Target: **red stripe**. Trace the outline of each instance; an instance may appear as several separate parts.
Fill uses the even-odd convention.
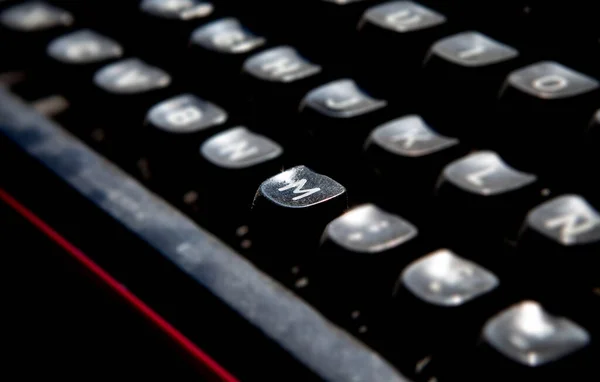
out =
[[[233,376],[191,341],[151,308],[121,284],[80,250],[49,226],[37,216],[10,195],[0,188],[0,199],[10,206],[80,263],[148,319],[173,340],[179,346],[209,370],[217,380],[224,382],[238,382],[238,379]]]

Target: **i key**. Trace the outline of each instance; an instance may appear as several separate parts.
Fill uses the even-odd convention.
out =
[[[47,56],[50,61],[48,71],[53,82],[60,82],[60,89],[77,101],[77,91],[82,90],[83,86],[91,81],[94,73],[109,61],[118,59],[123,56],[123,48],[119,43],[107,37],[88,29],[82,29],[59,37],[51,41],[46,50]],[[64,80],[69,77],[69,81]]]
[[[418,81],[418,76],[413,75],[419,71],[428,49],[434,41],[448,34],[449,30],[446,18],[441,14],[433,10],[411,1],[390,1],[367,9],[362,18],[359,25],[359,38],[362,58],[358,66],[362,69],[356,74],[358,78],[368,89],[389,99],[400,99],[405,101],[414,97],[415,86]],[[389,86],[394,83],[398,86]]]
[[[141,21],[134,34],[136,39],[130,43],[138,45],[142,44],[147,59],[171,70],[180,69],[190,34],[199,24],[209,19],[215,12],[212,2],[200,0],[142,0],[140,4]]]
[[[419,115],[409,115],[393,120],[379,126],[372,131],[365,145],[365,152],[380,189],[382,201],[395,210],[417,219],[424,218],[424,213],[423,209],[426,204],[426,199],[432,196],[439,175],[444,167],[453,160],[467,153],[466,148],[455,138],[443,136],[434,130]]]
[[[519,239],[519,247],[522,252],[522,258],[527,259],[532,271],[540,275],[548,275],[547,285],[540,289],[548,291],[555,290],[552,286],[558,274],[565,281],[558,289],[563,291],[567,288],[580,287],[594,288],[600,279],[600,213],[595,209],[584,199],[577,195],[570,194],[557,197],[538,206],[529,212]]]
[[[148,110],[145,120],[144,127],[145,154],[148,158],[151,171],[158,181],[175,191],[182,191],[178,187],[190,187],[194,185],[195,174],[190,173],[190,168],[197,160],[197,155],[200,145],[209,137],[220,130],[228,120],[228,114],[221,108],[192,94],[180,94],[180,95],[163,100]]]
[[[198,192],[200,200],[205,201],[204,206],[199,206],[200,213],[199,218],[223,215],[232,217],[227,219],[206,219],[205,225],[218,229],[222,229],[226,235],[233,236],[235,229],[248,224],[249,214],[252,201],[252,197],[242,198],[241,195],[249,196],[253,194],[264,179],[275,173],[282,170],[284,161],[284,150],[279,144],[264,136],[257,134],[242,126],[237,126],[212,136],[203,143],[199,149],[197,161],[199,165],[197,174],[192,175],[196,180],[195,188]],[[213,181],[219,181],[219,187],[214,187]]]
[[[470,31],[443,38],[432,45],[424,62],[423,85],[426,89],[421,104],[428,106],[423,111],[424,117],[445,132],[460,136],[484,138],[488,130],[482,127],[491,117],[496,100],[506,75],[518,65],[519,57],[517,50],[478,32]]]
[[[316,283],[328,286],[322,290],[330,290],[337,301],[345,300],[347,309],[373,307],[389,301],[395,280],[399,271],[408,263],[423,253],[427,244],[422,241],[418,229],[411,223],[399,216],[387,212],[372,204],[362,204],[348,211],[328,224],[321,240],[321,246],[313,265]]]
[[[223,18],[205,24],[194,30],[189,41],[189,64],[186,69],[191,78],[195,78],[198,68],[202,67],[204,72],[209,74],[200,77],[199,85],[213,96],[218,102],[225,102],[232,97],[232,87],[239,86],[240,79],[239,74],[246,59],[266,45],[266,39],[253,33],[245,27],[235,18]]]
[[[489,151],[479,151],[457,160],[446,166],[441,175],[436,191],[441,215],[439,231],[457,250],[467,257],[474,256],[478,262],[501,276],[502,264],[495,264],[498,252],[505,238],[515,239],[519,226],[527,211],[541,198],[535,175],[518,171],[507,165],[496,153]]]
[[[3,62],[0,69],[21,69],[30,67],[40,59],[44,57],[45,47],[52,38],[65,32],[74,22],[74,18],[69,12],[41,1],[28,1],[6,8],[0,12],[0,33],[2,33]]]
[[[585,375],[594,380],[598,375],[593,374],[595,370],[591,336],[586,329],[568,318],[554,315],[546,311],[538,302],[527,300],[509,307],[488,320],[482,331],[480,343],[471,354],[462,358],[462,362],[456,362],[454,378],[467,381],[504,381],[513,379],[520,380],[569,380],[575,375]],[[463,363],[468,359],[469,365]]]
[[[340,184],[327,176],[316,173],[304,166],[297,166],[276,175],[263,182],[256,193],[252,208],[252,222],[251,231],[255,238],[259,255],[268,262],[282,264],[291,266],[299,258],[304,258],[315,254],[318,248],[320,236],[328,223],[343,212],[347,207],[347,198],[346,189]]]
[[[247,59],[243,65],[244,85],[247,95],[251,101],[249,105],[252,111],[252,118],[262,127],[269,130],[273,137],[277,139],[283,139],[290,136],[289,131],[281,128],[283,121],[295,114],[302,98],[309,90],[317,85],[322,78],[322,68],[301,56],[292,46],[279,46],[256,54]]]
[[[583,145],[582,140],[590,117],[597,108],[600,97],[600,86],[597,80],[555,62],[541,62],[510,72],[501,93],[499,106],[500,114],[493,136],[505,150],[507,160],[529,171],[536,171],[553,178],[568,172],[568,167],[577,166],[579,147]],[[536,155],[530,155],[531,146],[536,148]]]
[[[354,172],[356,168],[353,164],[359,159],[359,154],[370,130],[386,119],[385,111],[386,101],[374,98],[359,88],[352,79],[342,79],[328,83],[310,91],[304,98],[300,105],[300,117],[298,121],[301,129],[306,130],[316,139],[317,151],[313,159],[316,165],[325,165],[325,171],[332,171],[339,176],[348,178],[349,172]],[[334,147],[335,147],[335,155],[331,155]]]
[[[418,362],[430,356],[443,358],[477,340],[480,328],[489,316],[505,305],[503,294],[500,287],[500,279],[493,273],[481,266],[456,254],[448,249],[439,249],[414,261],[404,269],[398,279],[394,292],[393,313],[389,316],[392,338],[397,338],[406,351],[395,351],[398,356],[395,360],[407,370],[415,370]],[[387,343],[391,351],[393,346],[398,346],[398,342],[388,339]]]

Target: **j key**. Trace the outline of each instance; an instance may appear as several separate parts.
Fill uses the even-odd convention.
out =
[[[377,127],[371,134],[365,147],[367,157],[377,176],[378,181],[381,185],[380,189],[384,190],[382,198],[387,204],[394,206],[394,210],[405,211],[414,208],[420,210],[415,215],[423,215],[422,206],[417,203],[407,203],[407,200],[423,199],[432,195],[439,175],[444,167],[453,160],[467,153],[466,148],[461,145],[458,139],[444,136],[436,132],[419,115],[408,115],[391,121]],[[396,187],[400,181],[402,186]]]
[[[548,313],[539,303],[532,301],[524,301],[506,309],[487,321],[482,331],[482,341],[469,361],[471,367],[458,367],[456,377],[461,380],[474,381],[488,380],[493,381],[503,381],[514,378],[525,380],[559,379],[563,380],[572,378],[574,373],[596,379],[597,375],[593,375],[591,348],[592,338],[586,329],[570,319]]]
[[[169,69],[178,69],[188,42],[190,34],[197,26],[210,18],[215,10],[212,2],[200,0],[144,0],[140,2],[141,23],[137,29],[139,33],[134,33],[136,41],[130,41],[136,45],[144,44],[145,56],[150,60]]]
[[[84,84],[89,83],[92,79],[94,73],[109,61],[118,59],[123,56],[123,48],[119,43],[107,37],[88,29],[83,29],[59,37],[51,41],[46,50],[50,63],[47,73],[51,73],[50,77],[55,78],[60,82],[60,89],[64,89],[71,95]],[[71,80],[65,81],[66,77]]]
[[[349,170],[353,167],[347,162],[352,158],[356,158],[371,129],[386,118],[384,111],[387,104],[385,100],[376,99],[360,89],[354,81],[349,79],[342,79],[328,83],[310,91],[304,98],[300,105],[301,117],[299,121],[303,129],[308,130],[311,135],[317,139],[319,145],[317,154],[326,155],[331,166],[330,170]],[[332,157],[331,152],[332,147],[336,147],[336,155]],[[316,161],[321,157],[315,156]],[[344,142],[343,146],[338,144]]]
[[[219,133],[206,140],[199,149],[200,161],[198,175],[194,175],[197,181],[195,189],[199,190],[200,198],[207,202],[205,207],[204,216],[217,216],[217,214],[231,214],[232,219],[223,219],[218,222],[206,221],[207,226],[219,223],[226,228],[232,230],[249,223],[243,220],[248,218],[246,212],[250,211],[252,201],[251,197],[242,198],[241,195],[249,196],[253,194],[264,179],[275,173],[282,170],[284,150],[279,144],[264,136],[255,133],[244,127],[235,127]],[[206,181],[212,179],[219,181],[219,187],[214,187],[214,183]]]
[[[425,251],[426,245],[420,237],[417,227],[399,216],[387,212],[372,204],[363,204],[345,213],[328,224],[323,235],[320,251],[314,261],[317,282],[330,286],[332,292],[336,295],[335,299],[358,305],[375,305],[389,302],[395,279],[402,268]],[[359,308],[359,306],[349,306],[349,308]]]
[[[96,72],[93,77],[94,91],[90,105],[96,114],[98,110],[98,104],[102,106],[111,112],[99,115],[99,122],[103,124],[106,131],[110,130],[112,134],[125,138],[128,137],[132,138],[140,132],[145,114],[151,106],[168,97],[172,87],[172,80],[170,75],[161,69],[150,65],[136,58],[132,58],[115,62],[105,66]]]
[[[29,1],[6,8],[0,12],[0,31],[2,35],[2,44],[4,51],[2,68],[11,69],[32,66],[35,60],[43,57],[46,45],[52,38],[65,32],[74,22],[74,17],[65,10],[40,1]]]
[[[243,71],[247,93],[251,99],[255,117],[261,116],[263,120],[259,120],[261,126],[267,129],[272,128],[274,134],[278,133],[289,138],[289,130],[282,129],[281,120],[296,112],[302,97],[322,80],[321,75],[322,67],[303,58],[294,48],[287,46],[279,46],[256,54],[247,59],[243,66]]]
[[[260,252],[269,256],[269,261],[285,263],[296,259],[313,255],[318,247],[320,237],[326,225],[345,210],[347,206],[347,196],[345,187],[329,177],[316,173],[304,166],[297,166],[268,179],[261,184],[256,193],[252,209],[252,228],[259,246],[264,249]],[[238,197],[243,198],[248,196],[240,195]]]
[[[422,104],[427,106],[425,117],[436,124],[444,131],[467,136],[487,134],[487,130],[481,127],[482,122],[491,118],[498,93],[506,76],[518,63],[518,52],[513,48],[477,32],[469,31],[446,37],[434,43],[430,49],[424,64],[424,85],[427,89]]]
[[[520,223],[529,209],[536,204],[540,195],[535,175],[518,171],[508,166],[495,152],[481,151],[469,155],[451,163],[443,170],[437,188],[437,194],[443,218],[440,232],[465,256],[477,256],[477,261],[498,273],[499,269],[486,262],[495,260],[494,252],[504,237],[512,238],[518,230]]]
[[[199,98],[191,94],[182,94],[177,96],[164,100],[150,108],[146,116],[145,125],[146,151],[150,161],[150,166],[158,177],[169,179],[169,182],[176,182],[177,179],[189,181],[196,176],[190,173],[190,165],[197,160],[198,151],[202,142],[222,128],[228,119],[228,114],[220,107],[212,103]]]
[[[507,160],[529,170],[533,169],[547,173],[556,172],[556,166],[566,168],[565,163],[572,165],[591,115],[597,109],[600,96],[600,87],[597,80],[555,62],[540,62],[512,72],[508,77],[500,96],[500,115],[494,136],[498,139],[506,150]],[[530,147],[536,147],[536,155],[530,155]]]
[[[266,45],[266,39],[253,33],[247,29],[235,18],[223,18],[208,23],[199,27],[193,31],[189,43],[189,66],[187,70],[190,75],[198,72],[200,66],[205,74],[200,76],[195,75],[191,78],[199,77],[200,81],[199,86],[206,90],[210,90],[211,95],[215,96],[218,101],[221,97],[224,100],[232,98],[231,90],[232,86],[239,86],[239,74],[246,59]]]
[[[570,280],[559,287],[561,289],[584,285],[588,287],[593,287],[594,282],[600,279],[600,213],[595,209],[584,199],[577,195],[563,195],[546,202],[530,211],[520,236],[519,245],[524,259],[528,259],[532,269],[539,275],[545,274],[549,276],[549,284],[541,290],[555,289],[551,287],[558,274],[564,280]]]
[[[360,82],[365,81],[365,86],[374,91],[379,92],[388,98],[405,99],[413,95],[411,86],[417,81],[414,74],[420,69],[428,49],[434,41],[448,34],[449,30],[445,16],[433,10],[411,1],[391,1],[369,8],[364,14],[359,25],[360,42],[362,51],[363,79],[358,73]]]
[[[440,249],[412,262],[403,270],[398,280],[394,293],[394,314],[390,316],[392,330],[407,351],[397,351],[400,364],[406,366],[406,370],[414,370],[417,362],[430,355],[440,356],[475,343],[480,328],[487,318],[505,304],[504,298],[500,292],[500,279],[490,271],[473,262],[461,257],[447,249]]]

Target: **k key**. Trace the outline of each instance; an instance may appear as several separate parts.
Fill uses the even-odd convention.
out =
[[[394,209],[402,212],[415,209],[415,216],[424,217],[423,203],[407,203],[407,199],[413,201],[418,200],[422,201],[433,195],[437,179],[443,168],[453,160],[467,153],[466,149],[458,139],[441,135],[431,127],[419,115],[408,115],[382,124],[372,131],[365,147],[367,157],[378,182],[382,185],[381,190],[386,190],[381,197],[386,201],[386,205],[392,205]],[[402,187],[396,187],[400,178],[408,182]]]

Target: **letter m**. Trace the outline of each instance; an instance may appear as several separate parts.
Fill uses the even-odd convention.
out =
[[[293,194],[302,194],[291,199],[296,201],[304,198],[310,196],[310,195],[320,191],[322,189],[318,188],[306,189],[302,189],[308,180],[302,179],[292,183],[288,184],[288,185],[278,189],[280,192],[288,190],[294,188]]]

